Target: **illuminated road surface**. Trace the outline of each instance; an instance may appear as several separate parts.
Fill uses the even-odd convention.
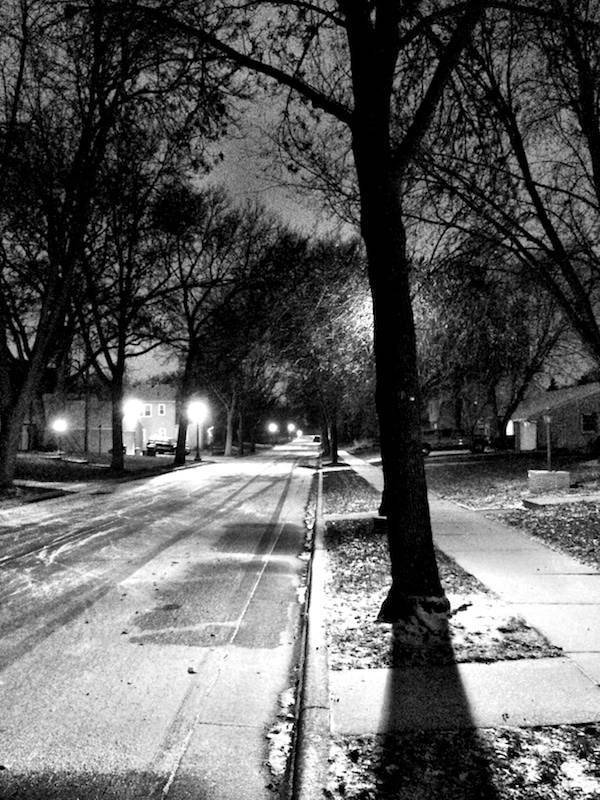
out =
[[[299,451],[275,451],[271,454],[210,464],[120,486],[112,492],[51,501],[0,514],[0,797],[123,800],[154,797],[209,799],[271,797],[267,733],[276,721],[281,698],[295,684],[301,591],[306,561],[300,558],[304,541],[303,515],[313,471],[298,465]]]

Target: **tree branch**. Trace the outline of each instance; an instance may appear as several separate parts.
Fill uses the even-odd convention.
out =
[[[414,115],[413,119],[400,144],[396,147],[393,161],[394,169],[401,175],[405,172],[426,132],[443,91],[447,84],[450,76],[456,66],[465,47],[469,42],[473,29],[481,17],[487,5],[486,0],[470,0],[462,17],[458,20],[453,32],[443,52],[438,59],[438,63],[422,100]]]
[[[210,47],[219,53],[226,59],[238,65],[270,78],[294,90],[312,104],[314,108],[319,108],[329,113],[344,123],[350,125],[352,121],[352,111],[346,106],[329,97],[316,88],[305,82],[296,75],[291,75],[283,70],[244,53],[227,44],[214,35],[192,24],[176,18],[157,9],[141,5],[136,5],[135,10],[144,17],[167,28],[195,39]],[[114,9],[120,8],[122,3],[112,5]]]

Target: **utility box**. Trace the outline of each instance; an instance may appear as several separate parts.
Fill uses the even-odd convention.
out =
[[[530,492],[535,494],[551,492],[557,490],[568,489],[570,486],[570,472],[566,471],[552,470],[528,470],[528,487]]]

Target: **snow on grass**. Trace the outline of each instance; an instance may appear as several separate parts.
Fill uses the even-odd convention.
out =
[[[381,736],[333,737],[330,758],[330,779],[325,795],[332,800],[482,800],[598,800],[600,796],[600,725],[568,726],[520,729],[510,728],[491,730],[430,731]]]
[[[452,612],[445,630],[438,635],[406,625],[388,625],[377,623],[376,618],[389,586],[389,560],[385,535],[375,531],[371,521],[344,521],[328,524],[326,537],[329,571],[327,586],[328,648],[331,669],[402,666],[426,663],[443,663],[547,657],[561,654],[560,650],[551,646],[540,634],[514,615],[510,607],[503,603],[482,584],[441,551],[437,551],[438,566],[444,588],[451,602]]]
[[[332,736],[329,781],[323,795],[331,800],[600,800],[600,724],[526,728],[426,731],[390,735]],[[437,663],[447,658],[466,661],[532,657],[561,654],[522,620],[513,616],[481,583],[441,552],[437,552],[441,578],[455,612],[449,620],[447,641],[427,642],[410,639],[410,632],[397,626],[379,625],[374,621],[389,584],[389,565],[384,534],[367,521],[329,523],[326,538],[330,571],[327,588],[329,650],[332,668],[367,668],[415,663]],[[504,511],[500,518],[518,525],[590,563],[598,564],[600,506],[568,509],[562,506],[541,511]],[[492,504],[510,509],[515,493],[523,490],[523,476],[503,475],[497,464],[495,474],[464,480],[464,471],[457,477],[437,467],[437,487],[448,497],[482,509]],[[357,477],[344,472],[343,487],[336,477],[329,480],[329,514],[351,510],[372,510],[374,498]]]
[[[536,509],[518,509],[495,513],[494,517],[500,521],[517,527],[542,540],[554,548],[565,552],[586,564],[600,568],[600,504],[593,502],[581,502],[543,507]]]

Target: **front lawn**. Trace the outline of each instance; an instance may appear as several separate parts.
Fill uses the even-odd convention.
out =
[[[20,453],[17,460],[16,479],[21,480],[29,480],[45,482],[74,482],[113,479],[117,476],[110,469],[110,455],[90,455],[88,459],[67,457],[57,458],[53,453]],[[124,460],[124,474],[138,473],[142,475],[165,471],[173,464],[173,456],[158,456],[154,457],[125,455]]]
[[[331,736],[329,781],[324,793],[329,800],[555,800],[600,800],[600,724],[474,730],[420,731],[385,735]],[[441,552],[437,552],[441,578],[454,610],[441,636],[399,625],[380,625],[374,620],[389,583],[389,564],[384,534],[368,520],[338,520],[327,523],[326,542],[329,569],[326,603],[328,651],[331,669],[370,669],[380,667],[556,656],[562,653],[522,620],[469,573]],[[453,463],[427,462],[428,485],[432,491],[468,506],[493,514],[503,521],[518,526],[590,564],[599,565],[600,504],[583,503],[531,511],[522,507],[521,497],[527,492],[527,469],[544,467],[534,460],[510,457]],[[380,495],[351,471],[332,470],[324,474],[324,509],[331,514],[376,510]],[[596,489],[598,464],[570,464],[577,479]]]
[[[0,494],[0,507],[8,508],[53,496],[83,483],[109,481],[155,475],[173,469],[173,456],[163,457],[125,456],[124,470],[116,472],[110,469],[110,456],[91,456],[89,461],[81,458],[57,457],[50,453],[20,453],[18,457],[15,478],[16,484]]]
[[[428,488],[439,496],[476,509],[522,507],[522,498],[528,495],[528,469],[545,469],[546,463],[542,455],[507,454],[490,456],[474,459],[457,458],[453,461],[444,458],[430,457],[425,461]],[[588,461],[566,456],[554,460],[553,469],[569,470],[571,474],[571,483],[597,490],[600,473],[600,464],[596,461]]]

